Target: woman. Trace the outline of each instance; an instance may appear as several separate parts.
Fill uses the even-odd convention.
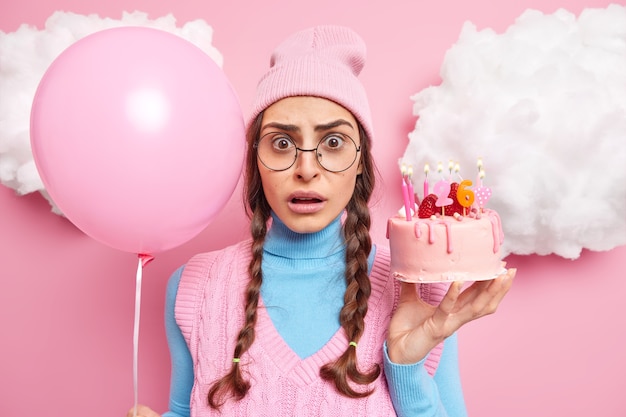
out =
[[[368,202],[374,187],[374,166],[370,151],[373,135],[369,107],[364,90],[357,77],[364,65],[365,47],[358,35],[345,27],[321,26],[298,32],[283,42],[272,55],[269,70],[260,81],[249,124],[245,192],[251,223],[251,239],[216,252],[197,255],[169,279],[166,318],[173,369],[169,416],[245,415],[250,416],[326,416],[347,414],[362,416],[466,416],[458,372],[456,331],[467,322],[494,312],[513,282],[514,269],[493,280],[474,283],[462,292],[462,283],[453,283],[446,292],[442,286],[399,283],[390,277],[388,248],[373,246],[369,235],[370,221]],[[138,416],[154,417],[159,415],[144,405],[138,407]]]

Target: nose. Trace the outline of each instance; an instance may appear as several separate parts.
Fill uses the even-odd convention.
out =
[[[295,169],[294,174],[299,178],[303,180],[308,181],[317,177],[322,169],[317,159],[317,149],[304,149],[298,148],[298,153],[297,158],[295,164]]]

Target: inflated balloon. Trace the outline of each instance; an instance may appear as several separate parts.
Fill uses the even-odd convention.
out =
[[[52,199],[68,219],[89,236],[107,245],[127,252],[152,254],[175,247],[191,239],[203,230],[225,205],[233,193],[241,172],[245,143],[244,123],[238,99],[221,68],[202,50],[179,36],[160,30],[142,27],[122,27],[98,32],[81,39],[62,52],[43,76],[34,98],[31,115],[31,143],[35,162],[44,184]]]

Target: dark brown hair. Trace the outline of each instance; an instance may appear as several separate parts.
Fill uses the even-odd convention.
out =
[[[370,150],[370,139],[359,123],[362,172],[357,178],[354,192],[346,208],[347,213],[343,227],[343,231],[346,242],[346,267],[345,276],[347,284],[343,306],[340,313],[340,323],[350,341],[357,343],[364,332],[364,321],[368,308],[368,301],[371,291],[371,286],[368,274],[368,257],[371,250],[371,238],[369,232],[371,221],[368,203],[373,191],[375,182],[375,169]],[[252,258],[249,267],[250,280],[246,288],[245,307],[245,322],[240,330],[233,354],[233,358],[239,358],[249,349],[255,338],[255,326],[257,318],[257,309],[262,281],[261,263],[264,243],[271,210],[263,191],[254,144],[258,140],[263,114],[262,112],[249,127],[247,134],[247,150],[244,192],[247,213],[251,220]],[[380,366],[376,364],[368,373],[360,371],[357,362],[356,347],[348,345],[344,353],[333,362],[325,365],[320,369],[321,378],[333,382],[339,393],[351,398],[360,398],[369,395],[372,391],[356,390],[350,385],[350,381],[360,385],[365,385],[374,381],[380,374]],[[230,371],[214,383],[208,394],[208,404],[216,410],[230,397],[239,400],[245,397],[251,385],[241,372],[242,365],[238,362],[233,362]]]

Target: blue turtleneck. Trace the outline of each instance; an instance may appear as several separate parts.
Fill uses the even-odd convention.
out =
[[[293,232],[277,217],[273,215],[273,223],[266,237],[263,259],[263,282],[261,290],[261,296],[274,325],[285,341],[298,356],[303,359],[315,353],[330,340],[340,327],[339,313],[344,303],[343,298],[346,287],[345,276],[345,246],[340,218],[335,219],[330,225],[318,232],[305,234]],[[374,258],[373,250],[369,258],[370,269]]]

